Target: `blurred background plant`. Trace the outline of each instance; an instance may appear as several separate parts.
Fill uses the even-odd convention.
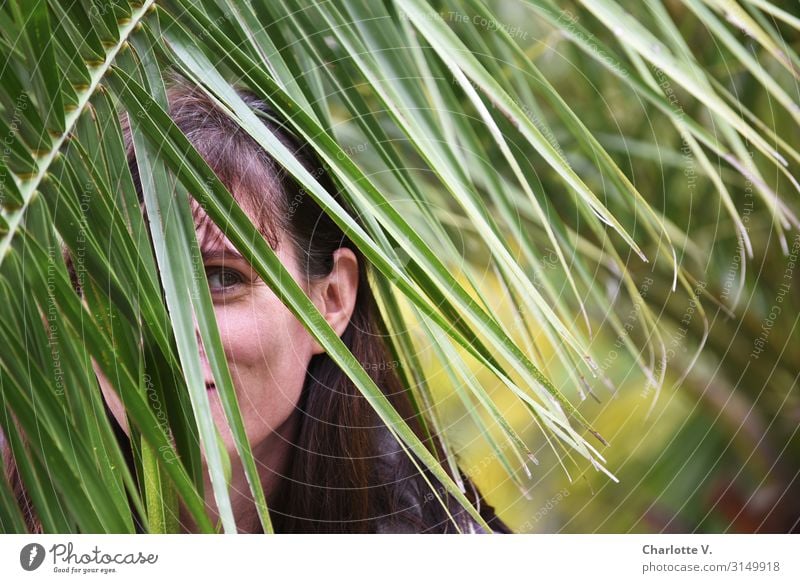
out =
[[[677,57],[762,134],[796,169],[799,126],[797,59],[799,14],[797,3],[649,2],[624,4],[625,15],[605,20],[611,4],[590,2],[561,3],[529,2],[524,6],[503,3],[492,26],[449,3],[443,13],[456,28],[479,22],[478,33],[489,38],[505,27],[646,198],[668,222],[680,262],[702,302],[702,308],[687,294],[671,293],[670,270],[628,259],[625,266],[661,326],[661,358],[650,371],[666,370],[664,385],[658,392],[623,347],[626,334],[640,342],[649,334],[638,322],[638,308],[620,290],[620,272],[605,268],[602,253],[590,269],[593,283],[609,302],[625,333],[616,332],[605,321],[593,339],[600,367],[614,386],[591,383],[597,399],[587,398],[580,408],[612,446],[603,451],[620,484],[584,472],[570,482],[536,431],[520,430],[527,443],[540,442],[535,452],[547,460],[535,473],[527,501],[510,483],[498,488],[508,502],[507,520],[523,532],[796,532],[800,518],[798,498],[800,396],[797,389],[800,370],[798,258],[800,246],[795,215],[797,182],[748,140],[737,137],[728,125],[714,123],[709,98],[678,83],[652,62],[665,52]],[[555,109],[529,96],[525,100],[536,125],[548,123],[565,156],[594,191],[613,193],[594,160],[558,122]],[[454,404],[451,414],[463,442],[473,444],[467,458],[480,470],[476,479],[485,489],[502,482],[502,470],[485,447],[475,442],[473,430]],[[697,120],[716,141],[705,149],[681,127],[685,120]],[[636,50],[626,18],[632,18],[652,35]],[[571,395],[578,386],[556,365],[556,387]],[[536,166],[544,192],[558,192],[558,184]],[[546,249],[540,260],[549,274],[557,270],[554,255]],[[638,85],[648,86],[669,105],[658,107]],[[608,311],[589,312],[594,322],[608,320]],[[760,43],[761,33],[768,33],[774,48]],[[647,257],[656,256],[656,246],[642,246]],[[520,65],[510,60],[506,69],[510,74]]]
[[[115,111],[129,111],[156,177],[174,176],[247,246],[253,232],[246,218],[225,212],[229,198],[162,116],[163,77],[173,69],[204,87],[256,138],[268,143],[228,87],[243,84],[270,102],[325,160],[365,226],[358,242],[372,261],[398,371],[434,429],[443,433],[448,457],[472,476],[503,519],[521,532],[787,532],[800,521],[798,284],[799,224],[798,219],[800,22],[796,2],[693,0],[619,2],[613,0],[488,2],[478,0],[355,2],[260,1],[67,2],[2,2],[0,102],[5,140],[0,175],[1,340],[8,346],[0,355],[5,430],[48,531],[129,531],[131,506],[157,532],[167,492],[198,502],[198,440],[214,440],[193,374],[192,328],[165,317],[167,309],[211,313],[191,263],[192,238],[175,218],[152,250],[136,224],[135,197],[121,154]],[[141,431],[136,480],[123,469],[102,416],[86,418],[101,402],[87,359],[120,366],[119,389],[131,396],[133,425]],[[165,463],[155,452],[172,446],[147,407],[148,375],[173,379],[179,390],[165,394],[172,433],[186,466]],[[58,249],[61,240],[85,262],[87,310],[71,295]],[[0,518],[4,531],[21,530],[11,493],[0,483]],[[274,286],[280,271],[265,247],[252,247],[254,266]],[[25,455],[10,417],[12,411],[26,434],[39,436]],[[314,177],[289,168],[311,196],[323,198]],[[309,317],[308,327],[335,352],[335,339]],[[57,323],[58,337],[36,326],[37,310]],[[149,352],[117,340],[132,330]],[[286,289],[286,301],[303,313],[302,298]],[[153,205],[167,208],[169,193],[153,192]],[[180,305],[169,301],[189,289],[193,302]],[[291,166],[287,153],[265,145],[273,156]],[[342,357],[341,364],[357,378],[359,368]],[[222,478],[225,459],[209,462]],[[214,337],[213,312],[203,332]],[[399,428],[410,448],[422,447]],[[358,388],[373,390],[362,376]]]

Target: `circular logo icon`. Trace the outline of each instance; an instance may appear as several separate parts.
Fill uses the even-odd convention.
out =
[[[20,563],[23,569],[27,571],[33,571],[39,567],[43,562],[45,558],[45,550],[43,546],[37,543],[30,543],[23,547],[20,553]]]

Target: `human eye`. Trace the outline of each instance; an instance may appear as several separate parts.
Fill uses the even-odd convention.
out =
[[[220,266],[206,266],[206,273],[210,289],[212,293],[225,293],[234,289],[240,284],[244,283],[244,277],[238,270]]]

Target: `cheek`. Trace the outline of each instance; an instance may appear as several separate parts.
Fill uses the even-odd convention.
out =
[[[242,410],[243,415],[253,423],[261,420],[273,429],[288,418],[299,400],[313,346],[310,335],[274,294],[263,292],[246,304],[219,307],[216,312],[223,344]]]

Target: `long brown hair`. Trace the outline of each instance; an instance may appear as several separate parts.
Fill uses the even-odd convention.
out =
[[[298,437],[291,446],[290,465],[269,508],[276,532],[455,532],[455,528],[423,477],[393,438],[359,390],[325,352],[311,358],[298,407],[299,421]],[[333,252],[343,246],[352,250],[358,260],[359,276],[354,312],[341,339],[430,451],[442,458],[437,439],[425,437],[409,396],[401,382],[382,336],[385,327],[370,284],[369,265],[362,253],[322,209],[239,125],[228,117],[202,89],[176,77],[168,89],[169,115],[244,208],[257,209],[254,223],[274,248],[280,231],[288,234],[307,278],[311,280],[331,273]],[[239,95],[261,118],[264,124],[342,206],[352,214],[328,172],[312,149],[289,132],[262,100],[249,91],[239,90]],[[466,496],[477,504],[494,531],[508,532],[466,477],[458,476],[466,485]],[[464,531],[470,531],[471,519],[426,470],[424,472]],[[122,120],[129,167],[141,199],[140,181],[126,116]],[[27,508],[29,522],[35,519],[19,482],[14,488]],[[119,427],[115,427],[123,448],[131,449]]]

